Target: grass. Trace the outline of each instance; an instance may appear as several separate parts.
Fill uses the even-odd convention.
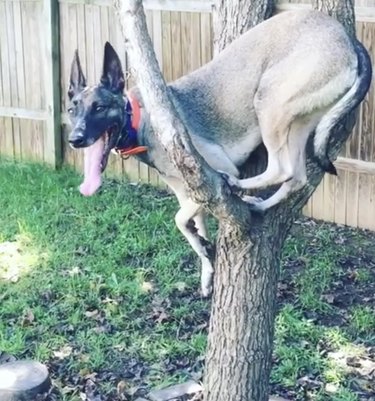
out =
[[[175,227],[173,217],[177,207],[174,198],[149,187],[107,181],[99,194],[91,198],[84,198],[76,191],[81,177],[67,168],[56,172],[42,166],[1,162],[0,170],[0,351],[22,358],[29,357],[48,363],[63,401],[77,401],[86,388],[87,381],[95,377],[96,390],[106,400],[122,399],[115,386],[125,381],[125,392],[129,399],[144,388],[167,385],[191,377],[200,378],[205,348],[210,303],[199,296],[199,274],[196,258]],[[373,239],[363,232],[308,222],[296,226],[285,247],[276,331],[272,390],[295,400],[338,401],[356,401],[361,399],[351,380],[354,374],[342,361],[342,355],[364,358],[369,347],[374,346],[375,319],[374,306],[365,289],[374,284],[375,269],[364,262],[367,251],[371,252]],[[363,254],[360,260],[351,260],[359,244]]]

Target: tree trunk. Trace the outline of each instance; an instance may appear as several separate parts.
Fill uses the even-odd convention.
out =
[[[217,250],[214,281],[214,292],[211,313],[204,383],[204,401],[266,401],[269,397],[269,380],[271,368],[277,288],[281,254],[285,239],[293,222],[323,177],[323,172],[309,158],[308,167],[309,184],[286,202],[274,208],[263,218],[255,219],[250,229],[239,228],[220,220],[217,242]],[[214,17],[214,30],[216,34],[215,50],[220,51],[248,27],[260,22],[269,16],[270,4],[267,0],[245,2],[238,0],[229,3],[218,0]],[[352,0],[315,0],[315,7],[336,17],[346,28],[351,35],[355,37],[354,8]],[[329,154],[335,157],[354,126],[355,119],[353,113],[336,128],[335,140],[339,131],[341,140],[333,144]],[[262,146],[252,157],[245,169],[253,175],[263,171],[266,164],[265,150]],[[249,14],[255,23],[249,21],[245,10],[252,6],[256,8]]]
[[[218,250],[214,284],[215,292],[210,319],[209,344],[206,356],[205,401],[268,401],[268,383],[270,375],[275,313],[275,303],[279,270],[280,253],[284,234],[276,235],[271,239],[261,234],[260,226],[256,224],[250,232],[224,222],[220,222],[217,246]],[[274,233],[278,226],[268,229],[266,233]]]
[[[229,0],[215,0],[213,16],[214,44],[215,53],[219,52],[240,35],[249,29],[271,16],[274,9],[274,0]]]

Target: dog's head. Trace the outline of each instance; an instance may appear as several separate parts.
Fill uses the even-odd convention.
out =
[[[99,85],[88,87],[81,66],[77,50],[75,53],[71,68],[70,83],[68,94],[70,102],[68,111],[72,125],[72,131],[69,137],[69,142],[73,148],[85,148],[85,179],[80,188],[82,194],[89,196],[96,192],[101,183],[101,175],[107,164],[110,151],[115,147],[128,117],[125,111],[125,99],[123,94],[125,83],[124,75],[119,57],[109,42],[105,43],[103,70]]]

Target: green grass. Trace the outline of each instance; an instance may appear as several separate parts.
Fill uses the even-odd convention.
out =
[[[98,195],[90,198],[83,198],[76,189],[81,177],[67,168],[57,172],[42,166],[1,162],[0,167],[0,344],[0,351],[22,358],[35,358],[49,365],[63,400],[76,401],[88,375],[95,374],[104,399],[116,400],[116,384],[123,379],[131,389],[138,386],[154,387],[174,383],[200,371],[205,348],[209,302],[199,297],[199,271],[196,257],[175,227],[173,216],[177,208],[174,198],[149,187],[107,181]],[[371,247],[371,242],[359,232],[351,231],[351,243],[336,245],[337,234],[331,226],[325,224],[312,227],[297,227],[297,234],[288,238],[283,257],[283,284],[294,289],[293,295],[280,299],[280,308],[277,320],[272,384],[275,391],[282,389],[295,400],[340,401],[355,401],[357,396],[350,386],[350,372],[331,355],[340,352],[348,355],[361,354],[365,345],[374,345],[375,314],[371,305],[353,304],[344,308],[329,301],[329,296],[346,274],[338,261],[351,256],[359,243],[366,249]],[[374,282],[374,272],[360,265],[353,286],[365,286]],[[313,377],[323,384],[309,391],[297,382],[304,376]],[[346,315],[341,325],[329,324],[331,318]],[[332,394],[327,392],[325,386],[331,382],[338,389]]]
[[[360,335],[375,338],[375,316],[374,309],[367,306],[355,306],[350,311],[350,326],[355,336],[359,336]]]

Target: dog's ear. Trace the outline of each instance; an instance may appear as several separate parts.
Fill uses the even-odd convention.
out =
[[[71,67],[70,79],[70,83],[68,91],[68,95],[70,100],[78,93],[82,91],[86,86],[86,80],[82,70],[78,53],[78,49],[75,52],[73,61]]]
[[[124,89],[125,85],[125,79],[120,60],[116,52],[109,42],[105,42],[104,59],[102,76],[100,81],[102,86],[111,91],[115,93],[122,93]]]

